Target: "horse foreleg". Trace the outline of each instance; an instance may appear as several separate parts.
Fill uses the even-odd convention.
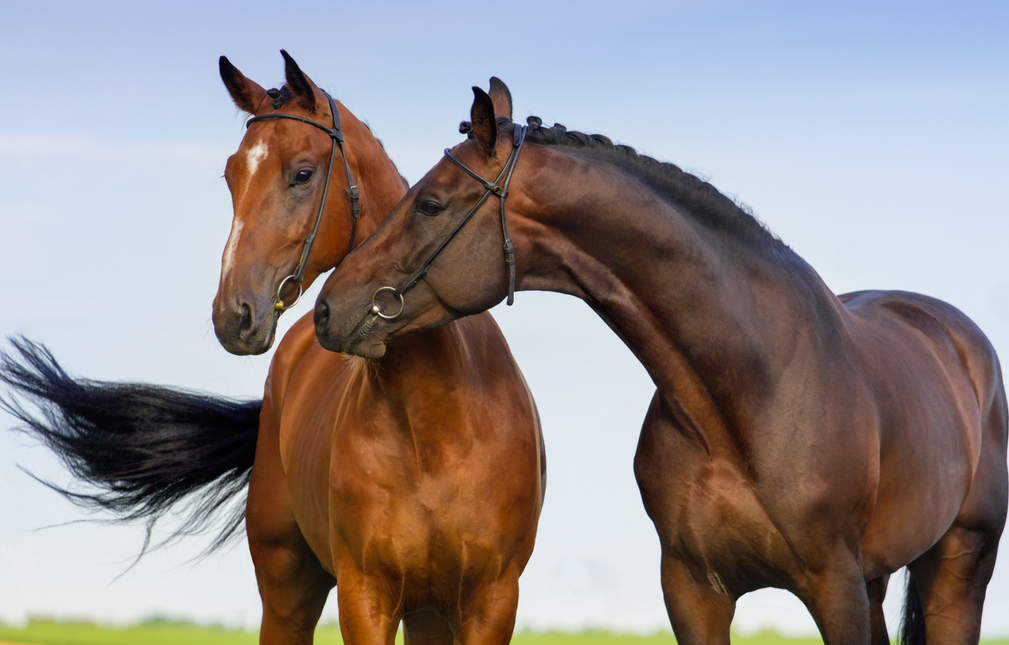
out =
[[[800,588],[793,590],[806,605],[817,624],[826,645],[863,645],[869,642],[872,634],[870,619],[870,604],[861,566],[854,555],[842,549],[829,560],[829,566],[822,571],[806,573]]]
[[[329,592],[333,585],[333,579],[323,569],[302,538],[299,545],[293,535],[291,540],[285,543],[250,542],[263,606],[263,613],[260,632],[260,643],[264,645],[309,645],[313,642],[314,632]]]
[[[697,581],[680,559],[663,554],[661,569],[661,581],[666,607],[676,640],[679,645],[703,644],[708,645],[728,645],[730,641],[730,626],[735,610],[735,598],[731,597],[719,581],[717,590],[710,580]]]
[[[867,582],[866,586],[870,609],[871,645],[889,645],[890,642],[884,616],[883,606],[889,578],[889,574]]]
[[[462,609],[462,615],[458,631],[457,645],[509,645],[514,629],[518,599],[518,572],[514,566],[498,579],[474,591],[471,598]]]
[[[354,567],[338,567],[339,584],[337,592],[341,634],[345,645],[393,645],[399,622],[401,609],[398,599],[389,598],[388,593],[399,588],[397,584],[389,580],[378,580],[369,578]]]

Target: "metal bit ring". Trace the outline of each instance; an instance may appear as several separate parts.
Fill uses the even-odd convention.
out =
[[[385,320],[394,320],[402,314],[405,307],[405,302],[403,294],[397,292],[396,288],[388,286],[385,286],[378,289],[373,296],[372,301],[371,313]],[[390,291],[396,294],[399,298],[400,308],[395,314],[391,315],[384,314],[381,309],[381,305],[377,301],[378,294],[384,291]]]
[[[275,310],[282,312],[295,306],[299,303],[303,293],[303,288],[302,283],[298,280],[298,295],[294,302],[287,306],[282,299],[281,292],[288,281],[296,279],[293,274],[288,276],[282,281],[277,290],[276,301],[274,306]]]

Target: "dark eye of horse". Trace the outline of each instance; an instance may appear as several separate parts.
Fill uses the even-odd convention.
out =
[[[419,209],[421,213],[430,216],[434,216],[439,214],[444,209],[442,205],[430,200],[426,200],[421,204]]]
[[[305,169],[298,171],[294,178],[294,185],[300,185],[305,184],[309,182],[313,175],[313,171],[311,170]]]

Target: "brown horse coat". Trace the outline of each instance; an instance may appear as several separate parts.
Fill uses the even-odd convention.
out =
[[[160,386],[130,383],[103,383],[69,376],[42,345],[14,338],[19,358],[0,351],[0,379],[14,395],[0,397],[0,405],[24,421],[24,430],[49,446],[85,487],[71,491],[53,485],[79,505],[108,510],[120,521],[147,520],[149,528],[166,513],[185,517],[174,537],[218,527],[217,547],[245,524],[263,604],[261,643],[309,644],[330,590],[337,583],[341,630],[348,645],[392,645],[401,618],[410,645],[506,644],[513,632],[520,576],[531,554],[544,492],[545,461],[537,411],[527,386],[493,317],[483,314],[404,339],[378,361],[324,351],[307,316],[296,323],[283,338],[273,358],[262,400],[242,401]],[[271,346],[280,310],[274,305],[282,286],[296,292],[290,276],[320,211],[323,216],[305,271],[306,284],[337,264],[350,246],[352,224],[347,175],[326,131],[296,120],[272,118],[253,122],[225,173],[234,200],[235,216],[214,308],[215,332],[232,353],[261,353]],[[372,231],[406,190],[401,177],[369,129],[339,105],[347,161],[361,192],[358,241]],[[334,123],[329,100],[285,53],[287,86],[267,93],[221,57],[221,75],[238,107],[251,114],[288,114],[318,123]],[[249,485],[245,514],[234,501]],[[324,185],[330,189],[324,210],[319,208]],[[33,403],[42,414],[33,414],[22,402]],[[280,293],[290,303],[295,293]]]
[[[507,643],[514,625],[519,577],[531,553],[542,499],[545,464],[535,404],[501,333],[489,313],[405,339],[378,362],[329,352],[319,346],[309,317],[297,321],[278,346],[267,381],[248,502],[247,529],[264,605],[262,642],[308,643],[329,589],[336,581],[342,632],[347,643],[391,643],[401,617],[409,642]],[[234,198],[235,217],[214,309],[215,328],[224,346],[247,353],[269,348],[276,326],[275,293],[295,263],[314,218],[326,171],[333,173],[325,216],[307,266],[305,284],[338,263],[349,245],[351,217],[342,167],[327,168],[331,142],[324,132],[294,120],[255,122],[227,166],[226,177]],[[364,239],[405,192],[402,180],[369,129],[340,104],[345,153],[362,195],[357,240]],[[279,109],[270,96],[222,58],[222,75],[238,107],[254,115],[271,114],[278,110],[330,124],[328,99],[285,53],[288,74]]]
[[[836,297],[805,262],[714,188],[668,164],[661,164],[596,136],[531,124],[507,195],[506,220],[515,247],[518,288],[564,292],[584,299],[630,347],[658,386],[643,427],[634,467],[646,509],[655,524],[662,547],[662,582],[670,618],[679,643],[726,642],[737,597],[766,585],[788,588],[806,603],[827,643],[888,643],[881,607],[889,574],[906,564],[911,572],[907,611],[910,635],[926,631],[932,642],[977,642],[986,583],[990,579],[1007,509],[1007,408],[998,358],[982,332],[956,308],[924,296],[899,292],[865,292]],[[385,222],[331,275],[317,301],[317,333],[324,346],[365,356],[382,356],[388,340],[491,307],[507,293],[498,197],[491,197],[406,295],[402,316],[380,320],[371,307],[377,289],[401,284],[465,217],[485,192],[484,186],[445,158],[411,189]],[[474,87],[471,139],[451,149],[456,159],[490,182],[517,147],[516,126],[498,107],[509,96],[492,82],[491,96]]]

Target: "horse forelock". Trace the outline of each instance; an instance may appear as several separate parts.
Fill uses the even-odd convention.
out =
[[[267,98],[260,106],[267,106],[274,111],[280,110],[285,105],[297,105],[296,98],[294,93],[287,84],[283,84],[279,89],[273,88],[267,91]],[[315,114],[315,109],[311,113]],[[255,115],[249,115],[250,118]]]
[[[570,130],[558,123],[546,128],[538,117],[530,116],[525,142],[547,146],[561,146],[592,155],[596,159],[605,160],[644,180],[660,193],[684,207],[695,219],[709,227],[727,231],[756,249],[787,250],[787,246],[758,219],[747,205],[738,203],[701,178],[684,171],[674,164],[657,160],[649,156],[640,154],[632,147],[613,143],[606,135],[584,133]],[[515,123],[508,118],[500,117],[496,121],[501,132],[506,135],[513,134]],[[472,133],[465,127],[469,123],[463,122],[459,129],[472,139]]]

